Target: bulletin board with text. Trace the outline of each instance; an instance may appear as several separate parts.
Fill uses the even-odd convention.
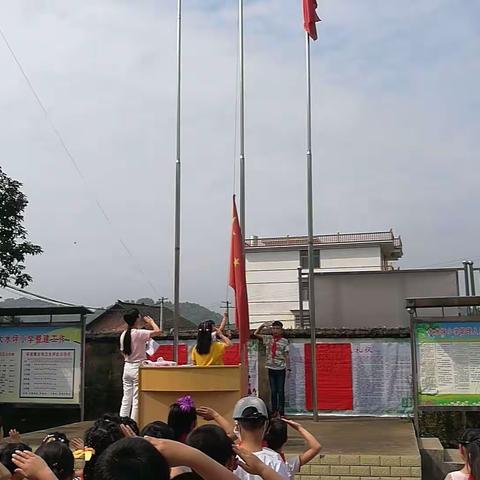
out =
[[[0,327],[0,403],[19,403],[79,405],[81,401],[81,376],[83,345],[83,333],[81,324],[61,325],[51,325],[46,326],[38,325],[4,326]]]

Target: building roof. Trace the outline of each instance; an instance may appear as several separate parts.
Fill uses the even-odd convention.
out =
[[[395,236],[392,230],[381,232],[364,232],[314,235],[313,240],[315,246],[330,247],[354,246],[373,245],[381,245],[387,259],[395,260],[401,258],[403,251],[402,241],[400,236]],[[249,252],[261,250],[293,249],[308,248],[308,236],[261,237],[253,236],[245,241],[245,250]]]
[[[92,321],[88,325],[87,332],[94,333],[117,333],[125,330],[125,324],[123,318],[125,311],[133,308],[137,308],[142,316],[151,316],[159,325],[160,319],[160,305],[150,305],[126,302],[118,300],[116,303],[105,310]],[[164,305],[163,310],[163,328],[164,332],[168,332],[173,326],[173,311]],[[179,330],[189,330],[198,329],[194,323],[179,315]]]

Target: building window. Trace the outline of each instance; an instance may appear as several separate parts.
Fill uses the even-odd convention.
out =
[[[302,301],[308,301],[309,299],[309,286],[308,279],[303,279],[302,282],[302,291],[301,293]]]
[[[300,253],[300,266],[305,269],[308,269],[308,250],[301,250]],[[314,249],[314,268],[320,268],[320,250],[318,249]]]

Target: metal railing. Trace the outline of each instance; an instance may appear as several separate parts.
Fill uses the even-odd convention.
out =
[[[313,236],[314,244],[319,245],[344,244],[380,242],[392,242],[395,248],[402,248],[401,236],[395,237],[392,231],[386,232],[345,233],[319,235]],[[249,239],[246,239],[245,243],[246,247],[270,247],[293,246],[307,246],[308,236],[265,237],[261,238],[255,236]]]

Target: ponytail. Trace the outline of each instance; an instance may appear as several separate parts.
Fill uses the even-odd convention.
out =
[[[127,324],[127,329],[124,334],[122,345],[122,353],[129,356],[132,352],[131,339],[131,331],[136,322],[140,315],[139,310],[134,308],[124,314],[124,320]]]
[[[462,438],[459,442],[463,448],[465,453],[465,460],[468,465],[470,469],[470,480],[480,480],[480,429],[475,428],[471,428],[466,430],[462,436]]]
[[[198,354],[203,355],[208,354],[210,351],[212,340],[212,334],[213,330],[212,325],[206,322],[202,322],[198,327],[198,331],[196,347],[195,347]]]

